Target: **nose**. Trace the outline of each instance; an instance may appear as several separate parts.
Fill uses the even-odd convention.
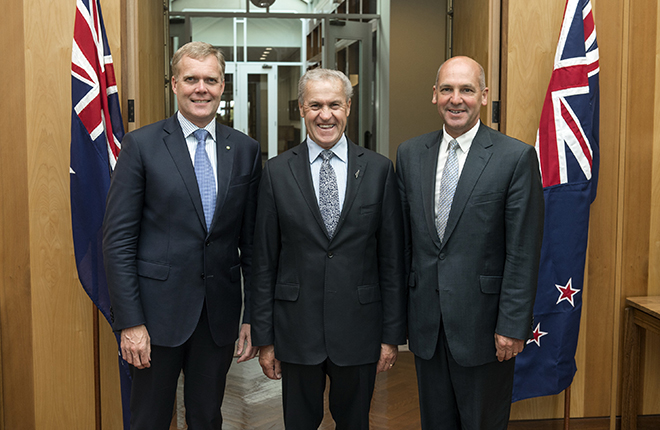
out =
[[[459,104],[463,101],[462,100],[460,92],[461,91],[455,90],[452,94],[450,98],[450,102],[453,104]]]
[[[330,119],[332,116],[332,112],[331,108],[327,105],[324,105],[321,107],[320,114],[319,114],[322,119]]]
[[[200,92],[206,92],[207,90],[206,85],[203,79],[200,79],[195,87],[195,91],[199,93]]]

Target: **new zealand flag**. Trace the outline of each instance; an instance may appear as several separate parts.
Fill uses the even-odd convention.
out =
[[[567,0],[551,78],[543,106],[536,143],[544,189],[545,205],[545,224],[537,293],[534,311],[535,323],[533,336],[516,360],[513,401],[534,397],[558,394],[571,385],[576,369],[575,358],[580,321],[590,206],[596,195],[599,159],[599,57],[591,0]]]
[[[99,0],[77,0],[77,4],[72,51],[72,112],[70,158],[70,186],[73,238],[76,261],[80,282],[91,299],[107,320],[111,322],[110,303],[102,254],[102,226],[105,210],[106,197],[109,189],[111,173],[115,165],[124,133],[114,72],[113,62],[106,36]],[[127,363],[119,357],[124,415],[124,428],[129,429],[128,400],[130,396],[130,377]]]

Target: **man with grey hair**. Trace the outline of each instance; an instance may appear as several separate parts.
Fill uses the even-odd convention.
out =
[[[377,372],[389,370],[397,359],[397,345],[405,343],[405,290],[403,272],[403,242],[401,210],[394,171],[391,160],[349,142],[344,133],[350,112],[352,87],[344,74],[335,70],[315,69],[307,72],[299,82],[299,108],[309,134],[304,143],[266,162],[260,187],[255,235],[252,304],[252,344],[260,346],[260,365],[270,379],[282,379],[284,421],[287,430],[308,430],[318,428],[324,416],[323,399],[326,377],[330,377],[329,407],[338,429],[368,430],[370,404]]]
[[[239,339],[239,362],[253,358],[257,351],[251,345],[248,306],[240,324],[243,290],[247,304],[250,290],[252,243],[258,186],[262,167],[260,145],[248,136],[216,122],[215,118],[224,88],[224,59],[220,51],[207,43],[192,42],[180,48],[172,59],[172,87],[178,103],[178,112],[170,118],[138,129],[125,135],[108,195],[104,226],[103,248],[112,308],[114,330],[120,332],[122,357],[131,365],[132,378],[131,405],[131,429],[168,430],[170,425],[178,378],[182,369],[185,376],[184,394],[187,424],[192,429],[220,430],[222,426],[221,406],[224,394],[226,375],[232,361],[235,340]],[[241,271],[244,279],[244,290],[241,285]]]

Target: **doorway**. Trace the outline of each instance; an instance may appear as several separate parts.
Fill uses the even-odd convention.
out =
[[[375,0],[353,0],[341,3],[339,7],[333,2],[308,3],[297,0],[278,0],[264,11],[249,5],[244,9],[202,9],[192,0],[170,3],[169,26],[170,55],[186,42],[197,40],[208,42],[222,50],[226,58],[226,85],[218,115],[218,120],[247,134],[261,143],[264,159],[270,158],[300,143],[307,135],[298,110],[297,95],[298,78],[309,68],[324,67],[341,70],[349,77],[354,88],[354,96],[346,134],[354,143],[375,150],[377,85],[375,61],[378,57],[374,41],[378,33],[379,15],[366,13],[375,10]],[[171,114],[176,110],[175,103],[171,103]],[[233,3],[219,1],[219,5]]]

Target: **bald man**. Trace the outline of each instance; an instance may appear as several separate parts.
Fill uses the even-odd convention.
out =
[[[455,57],[445,62],[438,71],[432,99],[444,123],[443,129],[407,140],[398,148],[397,172],[404,215],[409,294],[408,312],[410,349],[414,352],[418,380],[422,429],[505,430],[509,419],[515,358],[531,335],[533,307],[536,289],[543,227],[544,199],[536,154],[533,147],[488,128],[479,119],[481,106],[486,106],[488,93],[483,68],[468,57]]]

